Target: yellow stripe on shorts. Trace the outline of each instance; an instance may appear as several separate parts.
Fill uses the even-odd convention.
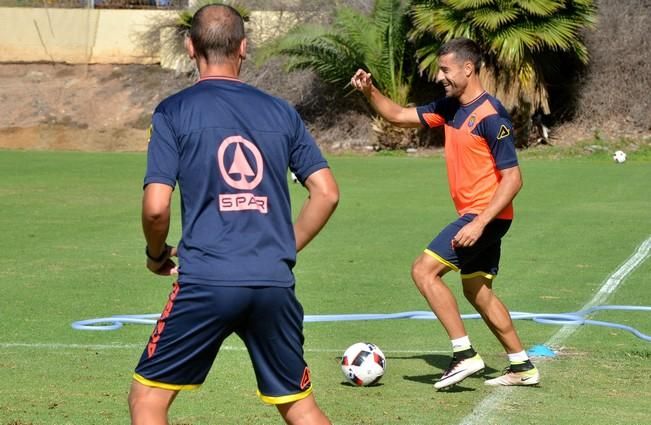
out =
[[[492,280],[495,278],[495,275],[481,271],[477,271],[469,274],[461,274],[461,278],[464,279],[468,279],[476,277],[483,277],[487,279]]]
[[[133,379],[146,386],[156,388],[175,391],[184,390],[191,390],[199,388],[201,384],[188,384],[184,385],[174,384],[170,384],[154,381],[147,379],[134,372]]]
[[[439,255],[428,249],[425,249],[424,252],[428,255],[434,258],[441,263],[453,270],[453,271],[458,272],[459,268],[453,264],[439,256]]]
[[[261,400],[267,404],[274,405],[284,404],[297,401],[305,398],[309,396],[312,392],[312,386],[306,390],[299,393],[282,396],[276,397],[263,395],[258,389],[257,394],[261,399]]]

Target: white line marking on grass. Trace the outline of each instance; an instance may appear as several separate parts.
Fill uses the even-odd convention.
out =
[[[0,348],[19,348],[42,349],[49,349],[53,350],[66,349],[89,349],[93,350],[116,349],[128,349],[140,347],[144,348],[145,344],[82,344],[48,343],[19,343],[0,343]]]
[[[120,349],[133,349],[137,348],[144,349],[147,343],[119,344],[81,344],[49,343],[0,343],[0,348],[20,348],[39,349],[54,350],[77,349],[99,350]],[[450,350],[436,350],[425,349],[421,350],[385,350],[385,354],[391,355],[396,354],[447,354]],[[313,353],[343,353],[343,349],[323,348],[305,348],[303,351]],[[223,345],[220,350],[229,351],[246,351],[246,347],[242,346],[235,346]]]
[[[616,291],[624,280],[630,274],[648,258],[651,252],[651,236],[637,248],[634,254],[630,257],[609,277],[608,277],[594,297],[581,309],[584,310],[604,303],[610,295]],[[559,345],[580,328],[575,325],[567,325],[558,330],[550,339],[546,344],[549,345]]]
[[[604,303],[610,295],[614,293],[625,279],[632,272],[648,258],[651,252],[651,236],[648,237],[637,249],[612,275],[607,278],[593,298],[589,302],[585,304],[582,310]],[[494,392],[489,396],[485,398],[474,408],[472,412],[461,420],[460,425],[488,424],[491,423],[491,417],[494,411],[498,410],[504,402],[508,400],[513,387],[496,387]],[[560,345],[579,329],[579,325],[566,325],[559,329],[544,345]]]

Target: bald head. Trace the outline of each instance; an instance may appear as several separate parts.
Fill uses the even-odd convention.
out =
[[[196,55],[203,57],[210,64],[220,64],[238,57],[240,45],[245,36],[243,20],[238,11],[231,6],[214,4],[201,7],[193,16],[190,31],[190,36]]]

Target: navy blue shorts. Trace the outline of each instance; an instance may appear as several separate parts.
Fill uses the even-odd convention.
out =
[[[498,273],[501,248],[501,239],[507,232],[511,224],[511,220],[495,219],[486,226],[482,235],[472,247],[452,248],[452,240],[461,228],[473,220],[476,214],[465,214],[444,228],[427,247],[425,253],[433,257],[454,271],[460,271],[462,278],[482,276],[492,280]]]
[[[282,404],[302,399],[311,393],[310,373],[303,357],[303,310],[295,295],[293,287],[246,287],[175,283],[166,305],[135,370],[134,379],[147,386],[174,390],[193,389],[203,383],[224,340],[234,332],[244,341],[253,365],[258,387],[258,394],[264,402],[271,404]]]

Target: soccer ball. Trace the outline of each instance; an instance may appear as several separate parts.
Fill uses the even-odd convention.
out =
[[[615,152],[613,156],[613,160],[617,163],[621,163],[625,162],[627,157],[625,152],[619,150]]]
[[[382,351],[375,345],[371,343],[359,342],[352,345],[346,349],[341,360],[341,369],[347,381],[356,386],[367,386],[372,385],[378,382],[384,374],[386,367],[386,359]]]

